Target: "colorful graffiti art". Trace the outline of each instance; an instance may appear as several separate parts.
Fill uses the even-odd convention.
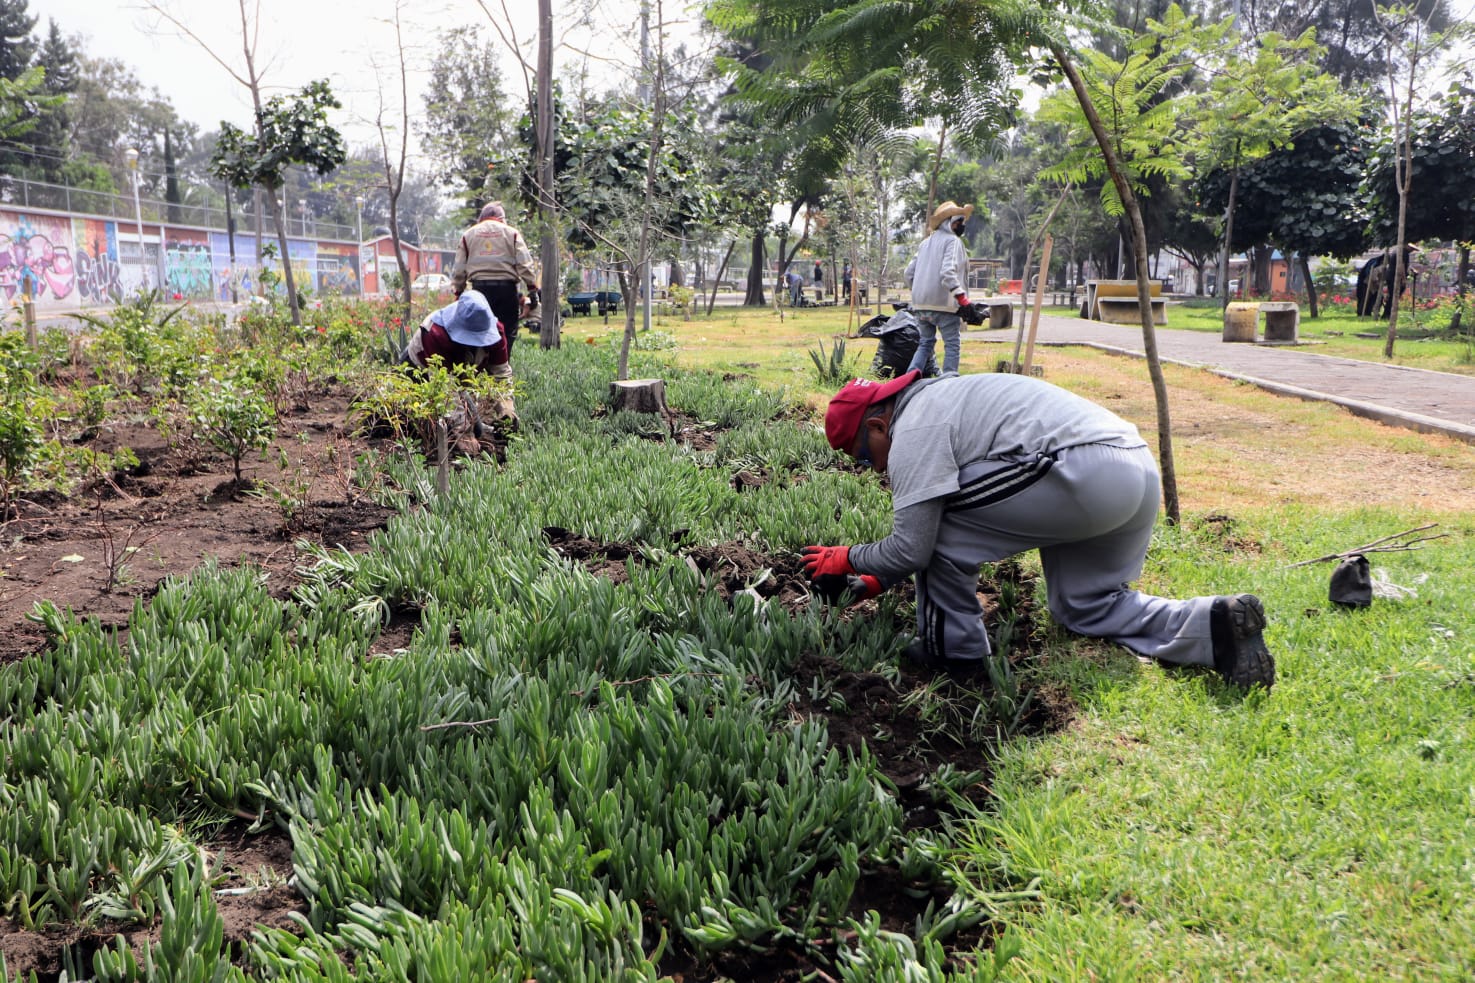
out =
[[[357,247],[323,244],[319,244],[317,259],[317,280],[314,288],[323,295],[355,295],[359,293],[358,256]]]
[[[73,219],[72,233],[75,250],[76,280],[78,297],[83,304],[116,303],[123,297],[123,291],[113,223],[90,219]]]
[[[204,234],[183,233],[178,237],[173,237],[167,242],[165,258],[166,291],[175,299],[201,299],[211,297],[213,275],[210,243]]]
[[[22,294],[28,283],[31,294],[38,302],[63,300],[71,294],[75,286],[76,273],[72,259],[70,225],[67,221],[39,216],[0,213],[0,288],[10,300]]]
[[[104,252],[94,258],[84,250],[79,250],[77,256],[77,283],[81,299],[85,303],[99,303],[117,302],[123,295],[120,268],[118,262]]]

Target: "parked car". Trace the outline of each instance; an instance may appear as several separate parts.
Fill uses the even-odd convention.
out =
[[[412,293],[437,293],[449,290],[452,285],[451,278],[443,274],[435,273],[425,273],[415,278],[411,283]]]

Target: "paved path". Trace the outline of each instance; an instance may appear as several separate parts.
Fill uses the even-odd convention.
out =
[[[1475,444],[1475,377],[1317,354],[1315,346],[1296,347],[1223,342],[1216,333],[1160,328],[1155,332],[1162,361],[1202,368],[1282,394],[1339,404],[1352,412],[1390,425],[1446,434]],[[1079,345],[1144,358],[1141,329],[1072,317],[1041,315],[1036,346]],[[965,332],[964,338],[1015,339],[1015,328]]]

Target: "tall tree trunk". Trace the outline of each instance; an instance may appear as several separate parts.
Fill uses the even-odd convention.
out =
[[[1134,252],[1137,258],[1137,284],[1145,353],[1155,398],[1159,446],[1159,461],[1167,522],[1176,525],[1181,519],[1172,444],[1172,435],[1167,388],[1156,343],[1152,309],[1150,284],[1147,277],[1147,244],[1143,219],[1134,193],[1117,156],[1110,138],[1091,100],[1083,79],[1067,52],[1056,43],[1050,45],[1051,53],[1067,77],[1101,150],[1108,170],[1131,223]]]
[[[1231,168],[1231,177],[1225,216],[1225,228],[1218,268],[1218,291],[1221,309],[1226,308],[1229,301],[1229,263],[1231,252],[1233,221],[1239,174],[1238,166]]]
[[[1459,245],[1457,269],[1457,287],[1456,294],[1458,302],[1450,322],[1449,332],[1450,336],[1458,336],[1461,327],[1462,317],[1469,294],[1468,285],[1470,266],[1470,246],[1467,242]]]
[[[651,127],[647,153],[647,169],[645,177],[638,244],[637,271],[642,279],[641,285],[647,329],[654,300],[651,274],[651,243],[655,205],[657,169],[662,148],[663,128],[667,107],[664,80],[664,32],[665,26],[662,0],[656,0],[657,26],[657,42],[652,89],[654,101],[651,116]],[[622,340],[617,381],[628,380],[628,353],[635,336],[633,314],[627,311],[627,324]]]
[[[936,189],[937,179],[943,159],[945,142],[947,134],[947,124],[944,120],[940,134],[932,169],[929,178],[929,184],[927,209],[924,219],[929,220],[936,208]]]
[[[735,236],[729,243],[717,272],[713,279],[706,306],[706,312],[709,317],[715,304],[715,299],[719,284],[728,267],[729,260],[734,250],[738,240]]]
[[[404,324],[409,331],[412,315],[412,297],[411,280],[401,237],[397,207],[399,194],[394,188],[394,181],[391,177],[389,182],[391,187],[389,198],[389,223],[392,244],[401,279],[401,288],[403,292],[404,308],[402,316]]]
[[[163,145],[166,181],[165,199],[168,204],[167,214],[169,223],[182,223],[182,216],[180,206],[181,200],[178,177],[178,166],[174,154],[170,128],[165,125],[163,133]]]
[[[634,291],[629,274],[628,264],[620,260],[617,264],[617,271],[625,312],[624,340],[619,351],[617,370],[617,381],[628,380],[629,354],[630,348],[629,341],[635,335],[635,316]]]
[[[271,213],[277,235],[284,280],[293,324],[300,327],[302,322],[295,283],[295,279],[288,251],[288,245],[281,205],[277,198],[277,189],[267,189],[266,197],[270,204]]]
[[[225,190],[229,263],[230,299],[233,304],[238,302],[237,289],[238,274],[236,268],[236,245],[235,241],[236,225],[232,209],[234,189],[227,181]]]
[[[556,127],[551,90],[553,67],[553,29],[551,0],[539,0],[539,31],[537,97],[537,121],[539,208],[541,215],[540,263],[542,268],[540,347],[544,349],[560,347],[561,279],[559,265],[559,218],[555,193],[555,141]]]
[[[1297,253],[1298,262],[1308,295],[1309,317],[1314,319],[1319,317],[1319,300],[1315,284],[1313,280],[1309,266],[1309,261],[1304,251]]]
[[[764,292],[765,276],[765,231],[761,229],[754,232],[751,240],[750,259],[744,304],[751,306],[765,306]]]

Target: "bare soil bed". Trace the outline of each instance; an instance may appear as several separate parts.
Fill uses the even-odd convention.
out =
[[[392,511],[365,499],[353,485],[354,459],[370,445],[352,433],[349,417],[350,393],[328,390],[280,417],[280,438],[267,454],[243,460],[243,483],[236,486],[231,460],[221,455],[197,455],[170,446],[146,415],[111,421],[90,444],[98,452],[130,447],[139,459],[138,467],[67,497],[54,494],[33,495],[19,502],[20,517],[4,524],[0,555],[0,665],[28,655],[46,645],[44,633],[25,616],[43,599],[95,618],[105,626],[124,626],[136,602],[150,598],[167,577],[186,575],[210,557],[223,566],[254,565],[264,572],[278,597],[291,589],[302,554],[295,544],[300,539],[355,549],[368,533],[385,525]],[[290,517],[272,493],[272,487],[295,499]]]

